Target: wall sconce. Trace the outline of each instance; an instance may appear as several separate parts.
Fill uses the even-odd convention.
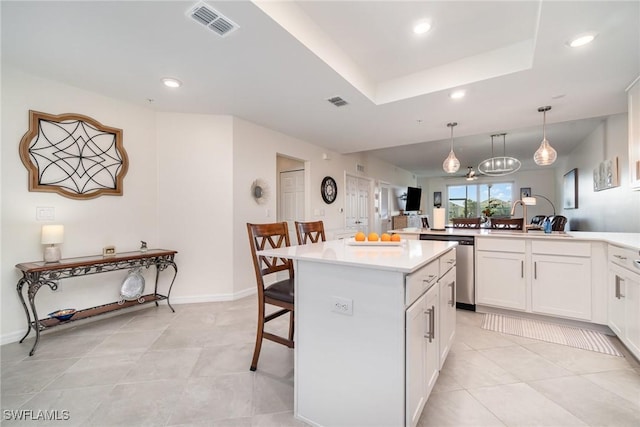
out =
[[[41,244],[46,245],[44,249],[44,261],[48,263],[58,262],[61,258],[61,252],[60,247],[55,245],[63,243],[64,237],[64,225],[43,225],[41,233]]]

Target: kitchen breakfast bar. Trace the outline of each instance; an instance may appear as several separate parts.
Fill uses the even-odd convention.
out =
[[[380,242],[376,245],[350,240],[337,240],[320,243],[261,251],[258,255],[293,259],[295,264],[295,339],[294,412],[296,417],[312,425],[325,426],[412,426],[416,424],[449,350],[455,334],[455,242],[407,240],[397,243]]]

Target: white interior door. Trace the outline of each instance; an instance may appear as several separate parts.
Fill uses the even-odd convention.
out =
[[[291,244],[297,244],[296,234],[294,221],[303,221],[305,217],[304,208],[304,170],[298,170],[294,171],[280,172],[281,214],[279,221],[287,221],[289,228],[289,235]]]
[[[347,229],[361,231],[368,234],[370,228],[369,219],[369,213],[371,209],[370,202],[370,180],[347,175],[346,179],[345,200],[345,225]]]

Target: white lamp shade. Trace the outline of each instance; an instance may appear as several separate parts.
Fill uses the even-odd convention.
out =
[[[537,202],[535,197],[523,197],[522,200],[523,204],[531,206],[532,205],[536,205]]]
[[[44,225],[42,227],[41,244],[58,244],[64,241],[64,225]]]

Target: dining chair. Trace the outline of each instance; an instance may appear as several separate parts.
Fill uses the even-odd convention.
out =
[[[246,223],[257,284],[258,302],[258,321],[255,347],[250,369],[252,371],[256,371],[263,339],[273,341],[291,348],[294,347],[293,335],[294,331],[294,270],[292,260],[283,258],[258,255],[257,252],[261,250],[286,247],[290,246],[287,222],[279,223],[257,224]],[[290,314],[288,338],[264,331],[266,323],[288,313]],[[270,314],[266,314],[266,303],[281,308]],[[283,274],[288,272],[288,277],[282,279],[277,273]],[[272,284],[270,281],[274,276],[276,281]],[[265,279],[270,282],[269,286],[265,284]]]
[[[482,218],[479,217],[475,218],[452,218],[452,224],[454,228],[480,228]]]
[[[567,223],[567,219],[565,216],[559,215],[554,215],[549,217],[549,221],[551,221],[551,227],[552,231],[564,231],[566,223]]]
[[[491,220],[490,227],[493,229],[502,229],[519,230],[523,230],[523,226],[524,218],[492,218]]]
[[[543,215],[537,215],[532,217],[531,222],[530,224],[533,225],[538,226],[542,226],[547,216]]]
[[[303,245],[310,241],[310,243],[316,243],[320,241],[326,241],[325,236],[323,221],[301,222],[295,221],[295,225],[297,237],[298,244]]]

